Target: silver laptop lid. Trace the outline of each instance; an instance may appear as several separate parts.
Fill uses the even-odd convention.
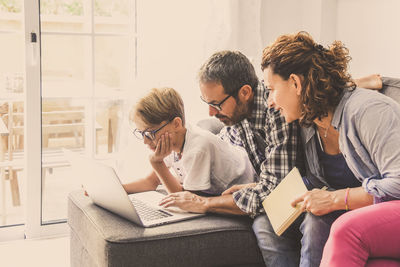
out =
[[[81,182],[87,192],[94,203],[110,211],[119,215],[140,225],[143,225],[136,211],[113,168],[102,163],[97,162],[92,159],[86,158],[70,151],[64,150],[65,155],[70,162],[74,173]]]
[[[117,174],[113,168],[89,158],[86,158],[73,152],[63,149],[67,158],[71,163],[74,173],[81,182],[92,200],[95,204],[138,224],[145,227],[150,227],[167,223],[185,220],[192,218],[204,216],[204,214],[200,214],[190,213],[182,211],[165,210],[158,206],[163,194],[153,191],[137,193],[130,196],[135,197],[154,209],[163,210],[172,216],[153,220],[145,220],[140,217],[129,197],[122,186]]]

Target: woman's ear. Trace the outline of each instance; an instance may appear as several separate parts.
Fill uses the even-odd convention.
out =
[[[296,74],[291,74],[289,77],[289,78],[292,82],[295,88],[297,96],[298,95],[300,95],[302,91],[302,80],[300,76]]]
[[[251,97],[252,93],[252,89],[249,84],[248,86],[247,84],[243,86],[242,86],[239,91],[238,94],[239,99],[245,102]]]

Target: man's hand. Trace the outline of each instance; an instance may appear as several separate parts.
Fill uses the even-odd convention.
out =
[[[381,76],[378,74],[374,74],[370,75],[356,79],[353,81],[356,83],[357,87],[362,87],[362,88],[378,90],[382,89],[383,85],[382,83]]]
[[[247,184],[242,184],[234,185],[229,188],[223,192],[222,193],[221,195],[225,195],[232,194],[235,192],[240,190],[244,188],[251,187],[253,187],[257,184],[255,183],[251,183]]]
[[[318,189],[314,189],[307,192],[293,201],[291,204],[295,208],[297,204],[301,205],[301,210],[313,213],[314,215],[321,216],[327,214],[336,210],[335,205],[335,198],[334,193],[329,191]]]
[[[206,213],[207,211],[206,202],[207,204],[207,199],[206,197],[202,197],[187,191],[182,191],[184,192],[179,192],[170,194],[163,198],[159,205],[163,206],[164,208],[173,207],[177,207],[181,209],[189,212],[200,213]]]
[[[150,155],[149,160],[150,158],[150,163],[159,163],[163,162],[164,158],[170,154],[171,154],[172,150],[172,147],[171,134],[167,133],[163,134],[159,139],[156,146],[155,152]]]

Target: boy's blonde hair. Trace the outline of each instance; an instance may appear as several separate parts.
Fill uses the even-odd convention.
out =
[[[177,91],[172,88],[153,88],[149,93],[139,100],[135,106],[131,111],[129,117],[132,122],[135,117],[139,117],[145,124],[152,125],[157,125],[164,121],[170,121],[177,117],[181,118],[182,122],[182,125],[185,125],[184,105],[182,99],[180,95]]]

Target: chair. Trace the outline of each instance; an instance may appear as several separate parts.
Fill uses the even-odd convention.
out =
[[[42,182],[45,183],[46,175],[53,172],[53,168],[65,167],[70,165],[62,152],[61,147],[68,147],[77,151],[85,149],[85,127],[87,118],[85,116],[85,104],[79,103],[72,104],[70,99],[50,99],[42,101]],[[13,206],[20,206],[21,204],[18,180],[18,172],[22,171],[24,167],[24,101],[10,101],[0,104],[0,181],[1,189],[0,204],[1,224],[6,225],[6,184],[8,180],[10,184],[12,203]],[[99,137],[103,134],[108,153],[114,152],[116,146],[116,142],[119,124],[120,102],[112,102],[112,105],[106,109],[106,114],[97,118],[102,119],[101,124],[96,121],[95,126],[97,144],[99,144]]]
[[[106,153],[112,153],[118,150],[118,140],[120,132],[122,111],[123,101],[121,100],[108,100],[96,104],[96,152],[99,153],[99,147],[104,146],[106,147]]]
[[[213,133],[213,134],[217,134],[221,131],[224,126],[224,124],[217,119],[215,118],[207,118],[199,121],[198,121],[196,125],[203,129],[207,130]]]
[[[84,106],[78,106],[60,105],[60,103],[44,101],[42,115],[42,146],[43,150],[42,161],[42,179],[44,182],[47,172],[51,173],[54,168],[68,166],[68,163],[61,152],[60,147],[67,146],[72,146],[76,148],[84,148],[84,130],[85,126],[84,115]],[[0,201],[2,214],[2,224],[6,224],[6,181],[9,181],[11,190],[12,206],[21,206],[19,185],[18,184],[18,172],[24,170],[24,106],[23,101],[9,101],[0,106],[0,112],[1,116],[0,123],[0,176],[2,188],[2,192]]]
[[[21,106],[22,102],[12,102],[8,103],[4,103],[1,108],[0,129],[0,176],[2,187],[1,207],[2,211],[2,224],[6,224],[6,181],[8,180],[10,183],[12,202],[13,206],[17,206],[21,205],[19,189],[17,172],[23,169],[23,155],[21,152],[23,149],[23,135],[19,129],[23,123],[23,111],[21,114]]]

